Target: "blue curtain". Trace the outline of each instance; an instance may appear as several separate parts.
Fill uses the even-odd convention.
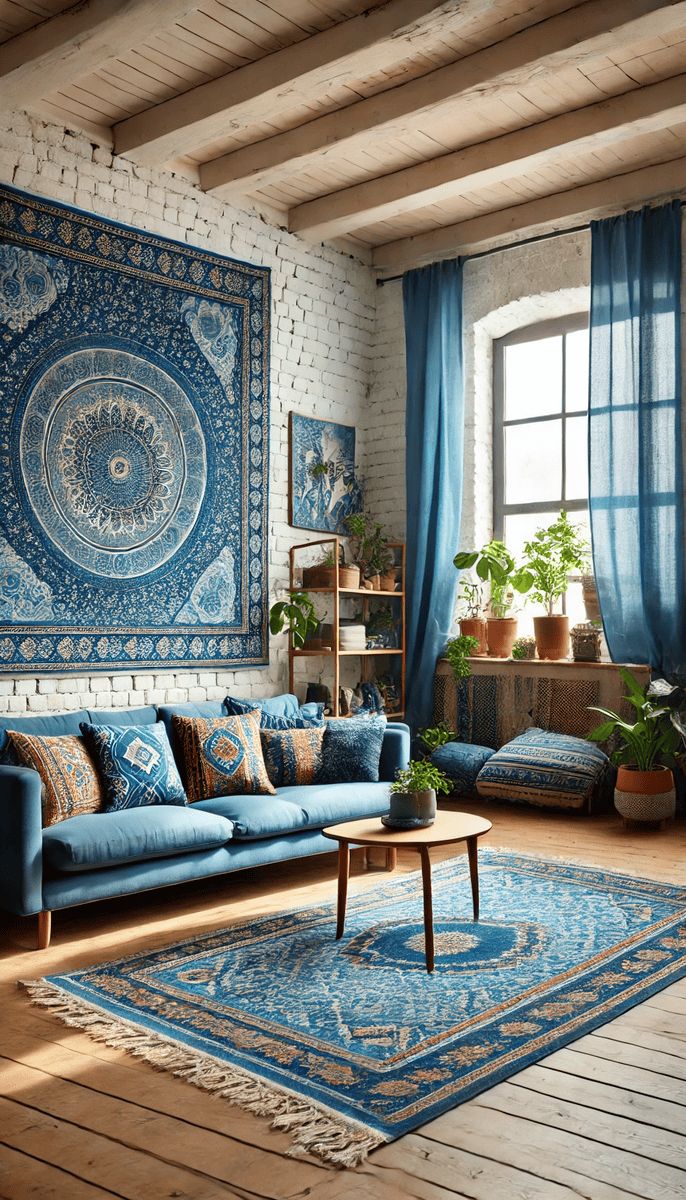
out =
[[[461,516],[464,412],[462,360],[462,264],[458,259],[407,272],[403,278],[407,379],[406,437],[407,558],[407,720],[416,729],[432,722],[435,661],[443,649],[451,627],[458,575],[452,561],[458,545]]]
[[[589,491],[594,565],[605,634],[614,661],[649,663],[658,674],[678,679],[686,674],[686,593],[684,587],[680,316],[681,253],[681,213],[678,202],[592,223],[589,455]]]

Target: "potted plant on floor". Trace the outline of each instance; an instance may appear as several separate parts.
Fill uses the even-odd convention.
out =
[[[468,575],[460,579],[460,590],[458,596],[458,603],[467,615],[459,617],[460,631],[462,635],[476,638],[478,644],[473,653],[478,656],[486,656],[488,652],[487,635],[487,625],[483,610],[483,585]]]
[[[320,619],[317,615],[314,604],[306,591],[299,590],[289,592],[289,599],[275,602],[270,609],[270,631],[275,636],[283,632],[291,635],[294,648],[301,649],[308,645],[312,648],[322,648],[315,645],[315,636],[320,628]]]
[[[390,805],[388,815],[381,818],[383,823],[391,828],[406,829],[429,827],[435,820],[437,807],[436,802],[437,793],[449,794],[452,787],[447,776],[427,760],[411,760],[406,768],[399,770],[390,788]]]
[[[546,607],[547,615],[534,617],[534,628],[538,657],[542,659],[562,659],[568,657],[570,648],[569,617],[554,612],[555,604],[567,590],[569,576],[573,572],[583,572],[587,570],[590,556],[588,544],[580,527],[571,523],[566,512],[562,510],[556,520],[547,528],[537,530],[532,539],[524,544],[524,562],[519,574],[522,591],[530,591],[532,598]]]
[[[453,561],[456,568],[460,570],[474,568],[479,579],[490,586],[489,614],[487,620],[487,642],[489,655],[495,657],[509,657],[517,632],[517,619],[510,614],[516,592],[525,592],[531,587],[528,573],[517,569],[514,558],[502,541],[492,540],[480,550],[467,551],[456,554]]]
[[[603,743],[615,734],[620,744],[611,754],[611,759],[618,767],[614,798],[616,809],[626,821],[665,821],[675,813],[675,784],[672,769],[676,764],[681,738],[673,719],[672,711],[661,696],[650,695],[650,687],[643,688],[627,668],[620,668],[620,674],[626,690],[624,698],[635,711],[636,721],[626,720],[618,713],[596,706],[590,706],[592,711],[600,713],[607,719],[588,734],[591,740]]]

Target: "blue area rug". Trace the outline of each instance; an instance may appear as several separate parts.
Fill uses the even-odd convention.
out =
[[[466,858],[450,861],[434,868],[436,971],[425,972],[420,877],[416,874],[394,879],[350,901],[344,940],[334,941],[335,907],[327,904],[244,923],[161,950],[27,984],[33,999],[97,1038],[124,1048],[292,1131],[295,1151],[309,1151],[342,1165],[356,1165],[373,1147],[401,1136],[600,1025],[686,974],[686,889],[595,869],[485,849],[480,852],[481,921],[473,923]]]

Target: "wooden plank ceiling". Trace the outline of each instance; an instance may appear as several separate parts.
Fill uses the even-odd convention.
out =
[[[143,165],[182,167],[207,191],[243,206],[256,206],[304,238],[370,248],[377,267],[386,272],[451,253],[468,250],[670,195],[686,193],[686,0],[442,0],[97,0],[0,0],[0,100],[5,107],[22,107],[82,131]]]

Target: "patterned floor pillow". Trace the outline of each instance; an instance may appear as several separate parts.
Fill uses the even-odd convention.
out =
[[[274,794],[275,790],[267,773],[260,738],[260,719],[257,711],[241,715],[213,719],[173,717],[173,725],[176,743],[180,749],[189,802],[193,802],[217,796],[239,794]]]
[[[81,728],[98,767],[105,793],[105,810],[112,811],[157,804],[184,805],[187,800],[163,722],[142,726],[109,726],[84,723]]]
[[[99,812],[103,809],[103,791],[93,758],[82,738],[76,735],[47,736],[31,735],[8,730],[7,736],[15,762],[38,771],[42,782],[42,824],[46,827],[76,815]]]
[[[468,743],[453,741],[434,750],[431,755],[431,762],[448,776],[451,782],[453,794],[467,795],[473,793],[477,778],[484,765],[491,759],[495,752],[492,748]]]
[[[601,785],[608,768],[608,758],[600,748],[584,739],[532,728],[512,740],[490,757],[476,779],[476,789],[480,796],[510,800],[524,801],[532,804],[566,808],[579,808],[590,804],[595,789]]]

